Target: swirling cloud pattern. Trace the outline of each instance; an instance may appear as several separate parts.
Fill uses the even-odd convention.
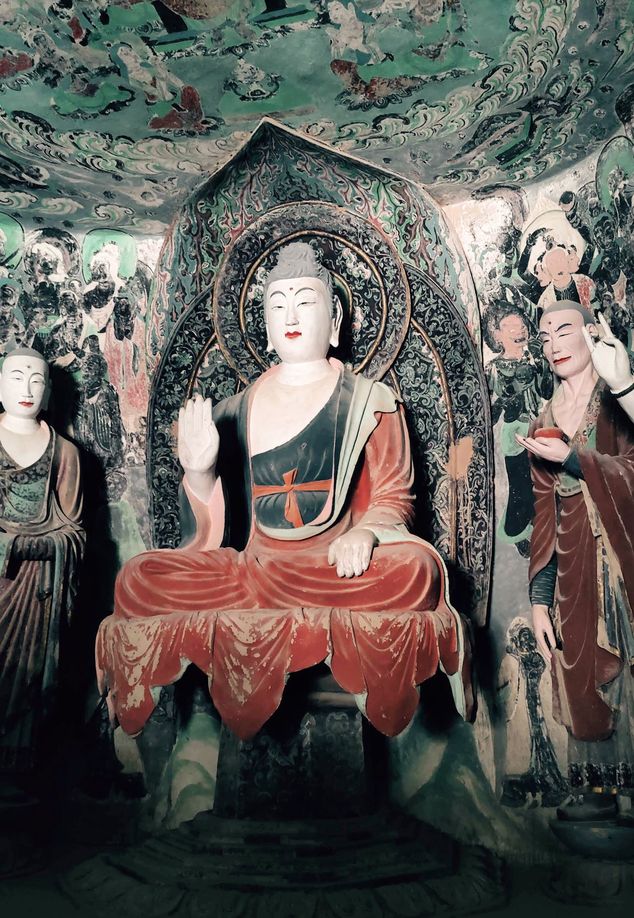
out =
[[[438,196],[453,199],[482,184],[503,181],[524,182],[546,176],[592,152],[621,127],[613,105],[632,68],[633,27],[629,0],[480,0],[476,6],[457,0],[413,4],[394,0],[309,0],[289,16],[286,9],[260,17],[248,3],[186,3],[168,18],[159,3],[105,4],[100,0],[69,0],[65,3],[5,0],[0,18],[0,84],[0,187],[2,207],[67,218],[80,225],[102,220],[137,228],[167,224],[186,193],[236,153],[264,115],[271,115],[316,138],[434,186]]]

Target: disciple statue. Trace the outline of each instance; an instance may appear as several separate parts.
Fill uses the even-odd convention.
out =
[[[0,417],[0,660],[0,774],[26,774],[36,766],[44,735],[55,707],[60,636],[72,613],[78,569],[84,550],[84,532],[81,522],[82,498],[78,449],[38,418],[47,396],[49,384],[48,365],[40,353],[30,348],[17,348],[7,354],[0,371],[0,398],[5,412]]]
[[[116,584],[114,614],[103,622],[97,642],[97,658],[103,685],[110,688],[109,701],[127,732],[139,732],[154,706],[149,690],[178,678],[188,661],[196,662],[213,680],[212,697],[224,720],[241,737],[252,736],[278,705],[286,674],[329,658],[333,675],[346,690],[366,694],[365,711],[374,724],[390,735],[404,729],[418,702],[416,685],[443,666],[464,714],[462,622],[447,599],[445,566],[435,550],[408,530],[413,517],[413,470],[403,408],[387,385],[354,374],[326,355],[338,342],[342,313],[330,276],[309,244],[295,243],[283,248],[264,285],[264,310],[269,346],[281,359],[245,390],[212,406],[210,400],[195,396],[180,410],[177,454],[185,471],[183,485],[196,535],[184,549],[151,551],[135,557],[123,567]]]
[[[594,344],[590,337],[598,334],[593,315],[579,303],[564,300],[546,309],[539,324],[544,354],[560,383],[556,392],[532,426],[529,437],[517,437],[531,454],[535,505],[535,516],[529,576],[534,631],[540,650],[552,667],[555,717],[569,729],[569,778],[578,792],[558,812],[562,819],[610,818],[616,814],[616,791],[632,788],[634,687],[631,669],[634,658],[632,611],[634,604],[634,556],[631,521],[634,510],[634,428],[618,402],[628,391],[609,392],[608,384],[620,382],[616,378],[605,381],[597,376],[588,340],[599,364],[609,348],[617,352],[606,325],[604,343]],[[616,366],[616,359],[603,361],[607,367]]]

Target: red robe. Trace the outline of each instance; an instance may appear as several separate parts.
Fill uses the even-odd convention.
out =
[[[434,673],[440,663],[449,674],[459,674],[463,663],[461,622],[447,601],[444,565],[432,547],[409,535],[406,528],[412,517],[412,466],[404,418],[392,395],[392,408],[373,414],[371,397],[362,418],[374,428],[357,450],[360,457],[340,511],[334,494],[327,503],[336,517],[329,520],[327,511],[316,533],[286,531],[284,540],[261,531],[252,515],[245,548],[215,548],[223,506],[218,485],[208,507],[189,494],[197,526],[195,540],[184,549],[147,552],[131,560],[121,571],[116,586],[114,615],[104,621],[97,642],[98,668],[110,690],[110,703],[127,732],[139,732],[154,706],[150,688],[176,680],[191,660],[209,675],[212,698],[223,719],[242,739],[254,734],[279,705],[286,675],[329,658],[333,674],[344,690],[367,695],[365,707],[368,718],[388,736],[400,732],[410,720],[418,701],[416,686]],[[331,541],[356,526],[371,526],[380,538],[369,568],[361,577],[339,578],[327,559]],[[240,406],[248,411],[249,390],[240,397]],[[386,390],[379,392],[386,407]],[[344,478],[342,457],[339,475]]]
[[[593,526],[582,492],[559,498],[556,492],[558,468],[539,461],[531,461],[535,499],[535,518],[531,544],[530,581],[557,554],[558,570],[555,597],[555,624],[563,647],[553,653],[554,714],[576,739],[586,741],[607,739],[615,729],[615,716],[607,697],[608,686],[625,670],[626,679],[632,662],[621,639],[622,626],[617,624],[615,603],[619,602],[623,615],[631,617],[634,604],[634,428],[607,389],[598,389],[594,411],[591,404],[572,445],[576,447],[589,495],[597,510],[598,518]],[[618,563],[620,584],[606,585],[601,558],[601,541],[605,542],[610,557],[617,559],[612,564],[612,579]],[[582,427],[588,429],[596,424],[596,449],[584,448]],[[532,429],[553,424],[548,407],[533,424]],[[603,526],[604,538],[598,534]]]

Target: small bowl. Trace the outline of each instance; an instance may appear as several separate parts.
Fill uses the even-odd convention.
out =
[[[557,427],[543,427],[536,430],[533,435],[534,438],[559,439],[564,439],[565,437],[564,431]]]

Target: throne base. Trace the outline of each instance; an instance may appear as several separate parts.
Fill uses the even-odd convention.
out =
[[[62,881],[63,890],[92,916],[111,915],[114,907],[121,918],[144,915],[235,916],[323,915],[378,916],[389,918],[406,915],[456,915],[500,907],[507,900],[501,861],[483,848],[461,846],[437,831],[400,812],[384,809],[371,816],[345,819],[263,821],[224,819],[208,812],[170,832],[161,833],[135,848],[90,859],[67,873]]]
[[[214,804],[214,815],[226,818],[270,819],[294,819],[359,817],[375,811],[385,797],[386,776],[386,740],[363,717],[353,697],[338,686],[324,663],[289,677],[280,707],[252,740],[240,740],[224,724],[221,732]]]

